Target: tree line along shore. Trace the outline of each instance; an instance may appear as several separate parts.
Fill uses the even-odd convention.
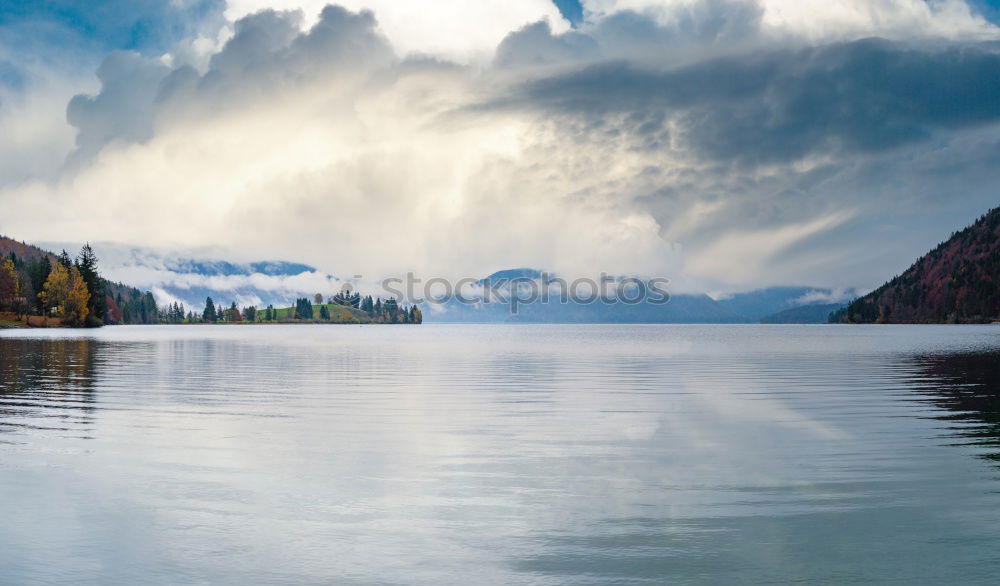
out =
[[[212,324],[321,323],[359,324],[363,323],[422,324],[422,313],[416,305],[406,306],[393,299],[362,297],[356,293],[340,293],[330,296],[324,304],[322,294],[315,294],[313,303],[307,298],[300,298],[290,307],[238,307],[235,301],[228,307],[218,305],[209,297],[202,312],[196,313],[178,302],[158,306],[151,292],[107,280],[98,272],[98,259],[89,244],[83,246],[75,259],[64,250],[56,255],[36,247],[0,236],[0,327],[95,327],[124,324]]]
[[[272,305],[262,308],[251,305],[240,308],[234,300],[229,306],[217,305],[211,297],[207,297],[204,310],[199,314],[192,311],[186,311],[182,304],[176,303],[168,305],[165,311],[164,322],[175,324],[235,323],[249,324],[290,323],[333,323],[352,324],[371,323],[416,324],[422,323],[422,313],[416,305],[405,306],[392,299],[384,300],[370,296],[362,297],[358,294],[340,293],[329,297],[325,302],[322,294],[318,293],[312,298],[298,298],[293,306],[279,308]]]

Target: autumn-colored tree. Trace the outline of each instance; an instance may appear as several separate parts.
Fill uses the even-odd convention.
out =
[[[0,262],[0,307],[9,307],[13,305],[15,298],[19,296],[20,292],[20,284],[15,266],[12,259],[8,258]]]
[[[317,305],[321,305],[323,302],[323,295],[320,293],[316,293],[314,296],[314,303]]]
[[[71,267],[68,271],[62,263],[56,263],[43,287],[40,297],[46,310],[56,309],[56,313],[69,325],[78,326],[82,325],[88,313],[88,303],[90,294],[80,272],[76,267]]]
[[[123,315],[121,310],[114,298],[107,296],[106,301],[108,309],[108,317],[111,323],[118,324],[123,323]]]

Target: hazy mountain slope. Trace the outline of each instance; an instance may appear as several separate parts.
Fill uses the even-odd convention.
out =
[[[798,286],[783,286],[766,288],[732,295],[718,300],[720,305],[734,313],[743,316],[749,323],[757,323],[763,318],[793,308],[812,305],[826,305],[834,303],[845,303],[857,295],[853,290],[834,290],[822,288]]]
[[[554,298],[547,303],[537,302],[520,306],[517,313],[512,313],[508,305],[497,303],[462,304],[454,302],[441,306],[424,306],[425,321],[449,323],[744,323],[743,318],[722,307],[707,295],[673,295],[667,304],[641,303],[632,305],[620,303],[607,304],[600,301],[588,304],[571,302],[561,303]]]
[[[51,262],[55,262],[56,255],[44,249],[0,235],[0,256],[6,257],[13,253],[19,258],[28,259],[38,258],[47,256]]]
[[[827,323],[831,313],[836,311],[844,307],[844,303],[837,303],[833,304],[827,304],[809,305],[791,308],[771,315],[760,318],[760,323],[769,324],[814,324]]]
[[[222,255],[217,251],[164,251],[104,242],[91,243],[101,262],[102,269],[109,277],[150,289],[161,304],[180,302],[188,309],[200,313],[208,296],[216,302],[228,305],[234,301],[241,306],[254,305],[265,308],[269,303],[281,307],[291,305],[297,297],[311,297],[318,292],[329,298],[341,290],[342,282],[308,265],[293,262],[277,261],[234,262],[211,257]],[[53,247],[73,247],[69,244],[54,243]]]

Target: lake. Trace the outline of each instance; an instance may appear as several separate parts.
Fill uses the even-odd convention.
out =
[[[119,326],[90,331],[6,330],[0,337],[0,584],[98,584],[577,585],[825,583],[995,583],[1000,565],[1000,326],[675,326],[441,325],[416,326]]]

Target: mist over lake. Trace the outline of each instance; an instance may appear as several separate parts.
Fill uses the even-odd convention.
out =
[[[125,326],[95,330],[7,330],[0,339],[0,584],[394,584],[933,583],[991,583],[1000,569],[1000,329],[995,326],[789,326],[443,325],[409,326]]]

